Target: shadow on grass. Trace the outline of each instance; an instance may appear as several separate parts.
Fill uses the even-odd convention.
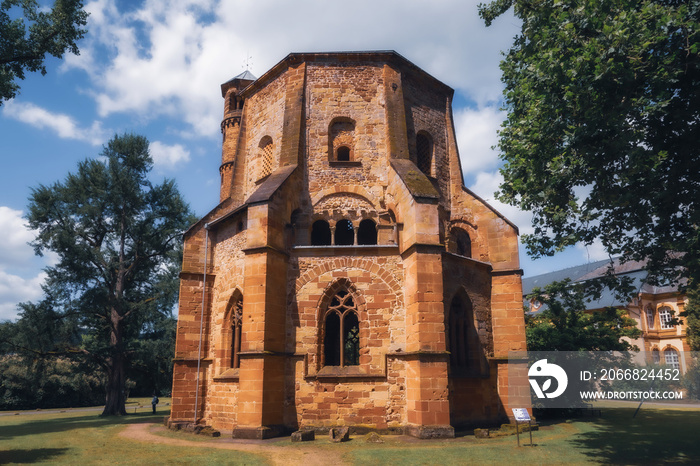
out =
[[[103,427],[113,425],[123,425],[139,423],[148,423],[161,422],[166,415],[169,415],[169,411],[164,410],[158,414],[144,413],[129,414],[125,416],[107,416],[103,417],[98,415],[71,416],[69,417],[63,416],[50,419],[32,419],[28,416],[25,422],[14,423],[7,425],[0,425],[0,440],[7,440],[23,436],[70,431],[76,429]]]
[[[591,431],[578,434],[571,439],[572,444],[593,460],[597,462],[619,464],[656,464],[660,463],[697,464],[700,457],[700,443],[697,436],[700,431],[700,412],[696,411],[647,409],[642,408],[637,416],[633,418],[634,408],[604,409],[602,417],[591,422],[597,427]]]
[[[0,451],[0,464],[13,463],[21,463],[19,464],[42,462],[50,461],[65,454],[70,449],[66,448],[39,448],[30,450],[22,449],[13,449],[4,451]]]

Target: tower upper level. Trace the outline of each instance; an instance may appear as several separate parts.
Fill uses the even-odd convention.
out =
[[[413,177],[417,187],[436,196],[449,197],[449,180],[455,176],[461,185],[459,162],[452,168],[448,152],[453,90],[393,51],[374,52],[292,53],[256,80],[247,72],[222,85],[222,94],[225,99],[222,165],[233,165],[233,171],[222,174],[222,200],[231,195],[237,204],[244,202],[270,174],[286,166],[297,165],[307,174],[309,190],[318,191],[340,183],[354,183],[369,187],[380,196],[388,183],[392,159],[410,161],[418,169]]]

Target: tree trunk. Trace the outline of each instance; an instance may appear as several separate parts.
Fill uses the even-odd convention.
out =
[[[110,347],[111,355],[108,361],[107,372],[106,397],[106,401],[102,416],[111,415],[126,415],[125,403],[126,399],[125,392],[125,358],[122,346],[123,329],[122,320],[116,309],[112,309],[112,317],[110,337]]]

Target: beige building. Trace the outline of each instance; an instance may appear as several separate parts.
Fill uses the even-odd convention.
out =
[[[599,300],[589,302],[586,311],[593,312],[610,306],[626,310],[629,317],[635,320],[642,333],[639,339],[629,341],[639,348],[641,358],[657,364],[665,364],[685,372],[687,367],[686,354],[690,349],[686,340],[686,326],[682,319],[676,324],[687,303],[687,297],[674,286],[655,286],[646,282],[647,273],[643,269],[643,262],[629,262],[621,265],[616,262],[615,271],[616,275],[630,278],[636,290],[636,296],[629,302],[621,302],[608,290],[604,291]],[[568,278],[575,282],[580,282],[601,277],[605,274],[610,264],[609,259],[523,279],[523,292],[526,297],[536,286],[541,288],[550,283]],[[532,313],[539,311],[539,303],[526,300],[526,304]]]
[[[405,432],[420,437],[451,437],[458,426],[491,424],[509,419],[508,400],[528,392],[527,385],[509,383],[507,352],[526,349],[516,227],[464,186],[451,109],[453,90],[394,52],[290,54],[258,79],[246,72],[221,86],[224,105],[220,203],[186,233],[179,308],[171,422],[206,424],[244,438],[265,438],[293,430],[349,426],[354,429]]]

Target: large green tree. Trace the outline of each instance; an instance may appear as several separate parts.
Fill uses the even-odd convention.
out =
[[[39,232],[33,245],[37,254],[52,250],[58,257],[58,264],[47,269],[48,277],[44,286],[48,301],[45,307],[65,318],[76,319],[81,340],[74,350],[83,353],[102,368],[107,376],[105,415],[125,415],[125,386],[127,369],[144,346],[144,335],[166,327],[177,297],[178,250],[182,233],[192,219],[189,209],[171,180],[155,186],[147,178],[152,166],[148,141],[142,136],[124,135],[114,137],[102,151],[103,160],[87,160],[79,164],[77,173],[69,174],[64,182],[34,189],[30,201],[27,218],[30,227]]]
[[[609,254],[627,260],[645,260],[652,276],[697,288],[700,283],[700,89],[700,3],[696,0],[561,0],[497,0],[480,7],[480,14],[488,25],[512,6],[523,27],[501,64],[507,118],[500,131],[499,147],[504,164],[499,199],[533,213],[534,233],[522,238],[532,256],[550,255],[576,243],[591,244],[599,240]]]
[[[87,30],[81,28],[86,25],[88,15],[83,9],[82,0],[55,0],[51,9],[45,9],[34,0],[0,0],[0,105],[4,101],[15,97],[19,89],[17,81],[25,78],[25,71],[46,73],[44,61],[47,54],[61,59],[66,51],[78,55],[79,51],[76,42],[83,37]]]

